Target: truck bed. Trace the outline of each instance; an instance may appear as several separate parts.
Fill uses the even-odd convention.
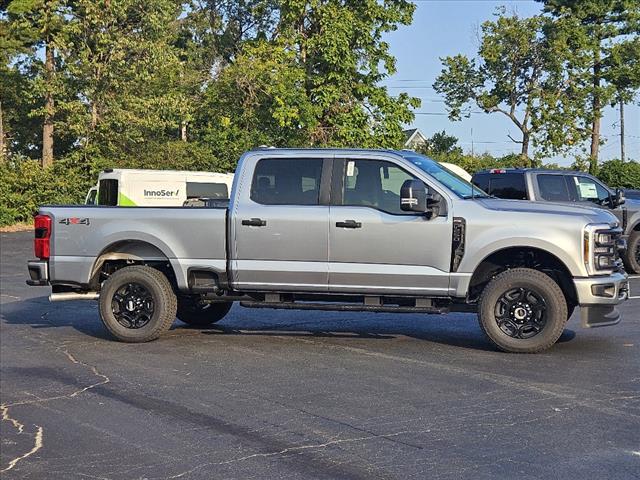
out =
[[[58,282],[88,283],[101,256],[114,249],[142,255],[146,258],[168,259],[174,268],[179,285],[186,285],[187,272],[191,268],[199,268],[222,272],[226,271],[226,225],[227,209],[221,208],[166,207],[162,208],[150,207],[61,206],[42,206],[39,213],[52,217],[51,256],[49,264],[50,276]]]

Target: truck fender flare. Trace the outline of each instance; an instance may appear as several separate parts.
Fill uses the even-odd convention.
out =
[[[167,254],[167,251],[145,239],[131,238],[113,241],[104,248],[97,257],[91,270],[90,279],[94,279],[106,261],[113,260],[128,260],[139,261],[144,263],[149,262],[165,261],[170,263],[173,270],[172,253]],[[168,250],[165,244],[163,247]]]
[[[488,245],[480,251],[478,257],[482,259],[471,264],[463,265],[465,270],[473,275],[481,264],[487,260],[491,256],[502,251],[513,249],[530,249],[543,252],[555,258],[559,263],[563,265],[572,276],[580,276],[580,271],[578,263],[572,264],[566,262],[566,255],[562,255],[563,251],[558,247],[543,241],[529,242],[521,240],[515,244],[505,245],[499,242]]]

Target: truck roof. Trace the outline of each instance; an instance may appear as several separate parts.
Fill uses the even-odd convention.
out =
[[[539,167],[534,168],[528,167],[507,167],[503,168],[493,168],[480,170],[474,174],[489,174],[512,173],[537,173],[544,172],[542,173],[570,174],[574,174],[578,173],[582,174],[589,175],[589,174],[585,172],[567,169],[555,169]]]
[[[249,153],[263,152],[267,151],[277,153],[289,153],[289,154],[297,152],[303,153],[316,152],[328,152],[343,153],[389,153],[404,156],[408,154],[417,154],[417,152],[410,150],[378,149],[356,148],[341,148],[329,147],[325,148],[303,147],[296,148],[296,147],[291,148],[285,147],[260,147],[250,151]]]

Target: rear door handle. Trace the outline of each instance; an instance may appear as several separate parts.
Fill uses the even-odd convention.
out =
[[[267,224],[266,220],[263,220],[259,218],[253,218],[249,219],[243,219],[241,223],[242,223],[243,226],[258,226],[256,227],[266,226]]]
[[[346,220],[342,222],[336,222],[336,227],[345,228],[350,228],[354,229],[363,227],[361,226],[363,225],[359,222],[354,221],[356,220]]]

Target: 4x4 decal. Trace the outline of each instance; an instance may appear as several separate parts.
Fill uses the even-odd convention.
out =
[[[69,217],[71,218],[64,218],[59,221],[60,224],[69,225],[86,225],[86,226],[90,225],[90,220],[91,219],[87,218]]]

